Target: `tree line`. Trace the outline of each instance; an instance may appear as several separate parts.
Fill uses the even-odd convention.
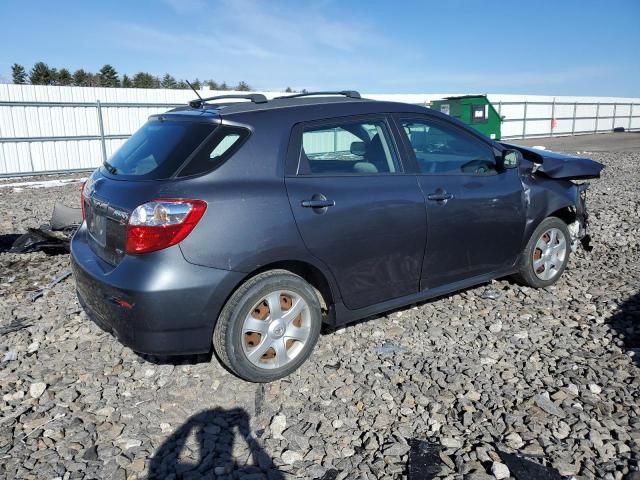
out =
[[[147,72],[139,72],[131,77],[124,73],[121,77],[112,65],[106,63],[96,74],[83,69],[79,69],[72,73],[68,68],[53,68],[43,62],[36,62],[29,72],[21,65],[16,63],[12,64],[12,79],[14,84],[50,85],[69,86],[83,86],[125,88],[151,88],[184,89],[190,88],[185,80],[178,80],[168,73],[161,77],[155,76]],[[211,90],[226,90],[251,91],[250,85],[244,81],[240,81],[236,86],[230,86],[225,82],[219,83],[214,80],[201,80],[197,78],[190,82],[194,88],[199,89],[206,84]],[[292,92],[291,88],[287,87],[286,92]]]

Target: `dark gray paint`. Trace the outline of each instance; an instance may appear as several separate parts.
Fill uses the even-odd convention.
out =
[[[213,171],[193,178],[139,181],[123,180],[101,169],[93,174],[87,203],[106,202],[112,221],[112,243],[102,250],[89,239],[84,225],[72,241],[72,256],[80,297],[92,316],[136,350],[151,353],[186,353],[209,350],[214,322],[228,297],[251,273],[291,260],[320,271],[329,287],[334,303],[329,321],[341,324],[512,273],[520,252],[535,227],[548,215],[577,204],[578,190],[573,183],[533,172],[534,163],[523,157],[518,168],[485,176],[463,175],[447,176],[419,175],[415,161],[394,118],[395,114],[424,116],[453,124],[500,155],[505,148],[448,116],[419,106],[362,100],[305,98],[193,110],[186,108],[163,115],[167,117],[191,118],[216,124],[222,122],[249,128],[252,134],[237,154]],[[388,175],[321,177],[296,175],[300,140],[296,124],[334,118],[374,114],[386,119],[392,133],[402,171]],[[126,217],[136,206],[155,198],[200,198],[208,203],[206,214],[192,233],[179,245],[158,252],[136,256],[123,254]],[[323,209],[304,208],[302,202],[321,196],[335,203]],[[125,298],[134,305],[130,311],[116,305],[108,298]],[[452,193],[449,200],[429,200],[430,194]]]

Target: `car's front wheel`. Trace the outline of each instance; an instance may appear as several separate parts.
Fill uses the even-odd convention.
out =
[[[256,275],[248,280],[236,290],[225,305],[219,317],[214,330],[213,341],[215,351],[222,362],[239,377],[252,382],[269,382],[288,375],[297,369],[310,355],[319,336],[322,319],[320,303],[312,286],[299,276],[284,270],[273,270]]]
[[[520,259],[519,270],[515,277],[519,282],[535,288],[544,288],[556,282],[562,274],[568,262],[571,242],[569,233],[566,223],[557,217],[548,217],[536,228],[526,246]]]

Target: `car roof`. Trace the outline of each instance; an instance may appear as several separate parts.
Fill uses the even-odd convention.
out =
[[[232,122],[238,119],[241,123],[253,121],[248,118],[255,112],[268,112],[278,115],[278,119],[287,124],[291,124],[300,121],[314,121],[337,117],[356,115],[371,115],[389,113],[426,115],[454,124],[471,134],[496,147],[500,145],[494,141],[489,139],[474,129],[453,117],[422,105],[388,101],[380,101],[371,99],[340,96],[305,96],[303,97],[281,97],[259,102],[252,101],[205,103],[204,107],[196,108],[189,105],[179,107],[162,114],[151,115],[150,118],[161,119],[172,117],[176,120],[218,123],[222,120],[227,119]],[[262,120],[273,121],[272,117],[266,117]],[[289,115],[279,115],[279,111],[285,112]]]
[[[243,101],[207,103],[201,108],[194,108],[188,105],[171,110],[170,113],[177,113],[192,116],[201,116],[205,112],[218,117],[225,117],[253,112],[295,108],[307,110],[313,110],[320,107],[329,115],[346,112],[350,114],[369,113],[374,111],[383,112],[424,112],[425,107],[421,106],[397,102],[378,101],[364,98],[351,98],[339,96],[315,96],[311,97],[300,97],[290,98],[284,97],[272,99],[262,103]]]

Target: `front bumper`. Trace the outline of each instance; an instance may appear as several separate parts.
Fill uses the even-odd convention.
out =
[[[79,300],[88,316],[103,329],[112,333],[125,345],[140,353],[163,355],[174,355],[204,353],[210,351],[213,327],[224,302],[245,274],[190,264],[184,258],[178,246],[144,255],[127,256],[114,268],[95,255],[88,244],[86,227],[82,226],[71,241],[71,261]]]
[[[589,216],[586,203],[586,193],[589,187],[589,183],[582,183],[577,186],[576,213],[576,221],[578,225],[578,232],[577,230],[576,238],[581,244],[586,251],[591,251],[593,247],[590,244],[591,238],[588,231],[589,229]]]

